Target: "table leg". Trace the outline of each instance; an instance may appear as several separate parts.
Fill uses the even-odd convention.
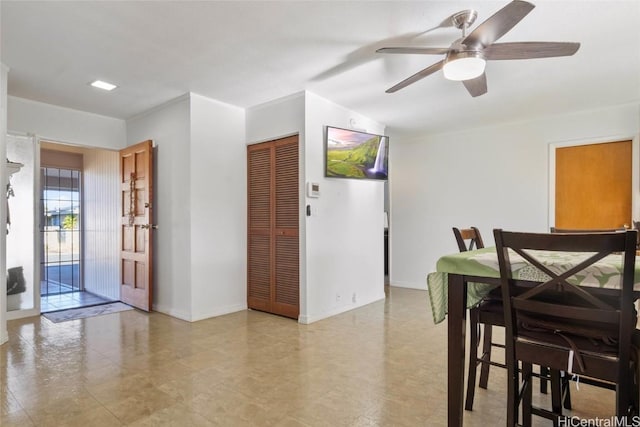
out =
[[[463,417],[464,371],[465,361],[465,340],[466,318],[466,296],[467,285],[462,275],[448,274],[448,332],[448,427],[462,427]]]

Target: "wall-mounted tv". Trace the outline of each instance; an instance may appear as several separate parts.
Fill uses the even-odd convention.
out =
[[[325,176],[330,177],[360,179],[367,179],[388,180],[388,137],[386,136],[339,128],[326,125],[325,134]]]

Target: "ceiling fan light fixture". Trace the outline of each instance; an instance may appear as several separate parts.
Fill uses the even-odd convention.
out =
[[[461,52],[450,52],[447,57],[443,66],[443,74],[448,80],[459,81],[463,81],[473,79],[482,75],[485,71],[486,61],[480,51],[463,51]]]

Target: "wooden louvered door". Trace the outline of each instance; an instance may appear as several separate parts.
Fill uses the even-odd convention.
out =
[[[249,308],[273,313],[297,319],[299,312],[299,251],[298,216],[299,208],[298,161],[298,137],[294,136],[278,140],[254,145],[248,147],[248,284],[247,291]]]

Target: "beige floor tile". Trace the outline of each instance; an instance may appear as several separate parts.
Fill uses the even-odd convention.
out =
[[[286,417],[278,422],[275,426],[276,427],[309,427],[309,424],[304,423],[300,421],[290,417]]]
[[[55,398],[51,397],[42,400],[42,403],[30,402],[23,403],[26,411],[35,424],[39,426],[72,425],[76,425],[73,420],[85,414],[94,412],[102,409],[101,405],[91,396],[86,393],[82,395],[77,395],[70,397]]]
[[[391,288],[387,299],[308,325],[303,325],[289,319],[249,310],[192,323],[182,321],[162,314],[131,311],[77,321],[55,324],[39,317],[8,322],[10,341],[0,347],[0,424],[4,427],[39,425],[96,427],[125,425],[146,426],[253,426],[299,427],[322,426],[446,426],[447,363],[446,324],[433,325],[426,291]],[[492,367],[488,390],[477,389],[474,410],[464,414],[466,427],[504,425],[506,372]],[[574,414],[588,418],[609,417],[613,410],[613,392],[582,385],[579,390],[573,389]],[[535,419],[534,426],[547,426],[548,422]],[[548,399],[535,393],[536,402]]]
[[[17,385],[10,385],[9,389],[24,409],[33,409],[39,407],[47,407],[57,402],[76,399],[81,399],[88,395],[80,380],[65,379],[61,375],[54,378],[47,378],[44,382],[32,377],[25,380]]]
[[[166,382],[156,387],[170,396],[176,401],[185,401],[193,398],[198,395],[212,392],[218,388],[222,387],[221,382],[233,374],[217,368],[210,368],[204,370],[193,372],[180,378]]]
[[[125,398],[116,400],[112,400],[104,404],[107,410],[120,420],[123,424],[129,424],[150,416],[157,412],[173,405],[176,403],[168,394],[154,388],[139,390]]]
[[[20,405],[18,401],[8,389],[7,387],[0,386],[0,416],[20,411],[23,409]]]
[[[77,412],[67,416],[62,416],[56,413],[51,414],[36,420],[36,425],[40,427],[114,427],[124,425],[116,417],[103,407],[96,407],[90,409]]]
[[[199,414],[192,411],[189,407],[182,403],[179,403],[158,411],[149,416],[127,425],[133,427],[210,427],[218,425],[208,420]]]
[[[200,415],[215,425],[227,425],[231,426],[242,425],[248,425],[273,426],[285,418],[286,415],[282,408],[273,407],[266,408],[236,391],[223,388],[217,388],[207,393],[200,394],[185,402],[189,410]]]
[[[93,385],[87,385],[86,389],[93,397],[104,405],[125,400],[129,398],[146,394],[158,390],[152,383],[150,378],[137,372],[123,378],[116,378],[100,383]]]
[[[22,410],[17,410],[7,414],[3,413],[0,414],[0,425],[3,427],[31,427],[36,425],[30,418],[26,411]]]

